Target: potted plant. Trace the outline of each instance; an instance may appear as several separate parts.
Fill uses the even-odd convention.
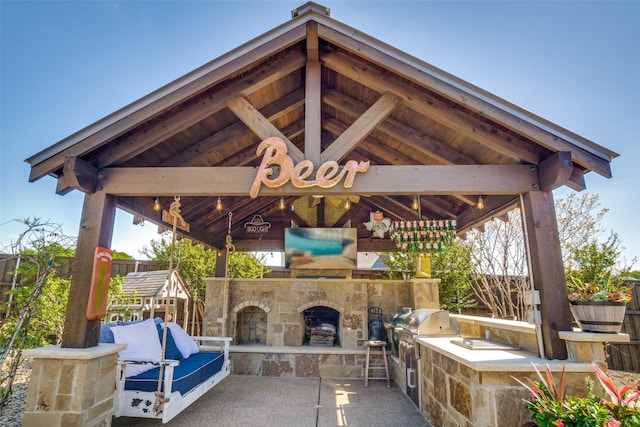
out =
[[[592,426],[619,427],[636,426],[640,425],[640,381],[618,388],[597,365],[593,363],[594,369],[599,381],[608,395],[608,400],[593,394],[593,381],[588,377],[586,383],[587,393],[586,397],[573,397],[565,395],[564,374],[564,364],[560,379],[556,384],[548,366],[544,375],[533,365],[538,377],[537,381],[526,378],[529,384],[512,377],[530,391],[530,400],[526,401],[526,408],[532,412],[532,421],[524,426],[564,427],[575,426]]]
[[[584,280],[569,273],[569,280],[567,284],[571,311],[578,325],[583,331],[594,332],[619,333],[624,319],[626,305],[631,299],[631,288],[619,280],[612,280],[610,272],[606,272],[589,281]]]

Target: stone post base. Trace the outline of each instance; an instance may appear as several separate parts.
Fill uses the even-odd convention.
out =
[[[126,345],[110,344],[100,344],[99,346],[82,349],[54,346],[29,350],[25,352],[25,357],[33,358],[31,376],[26,400],[23,427],[59,426],[80,426],[84,427],[103,426],[110,426],[113,413],[113,408],[118,352],[125,349]]]
[[[628,334],[623,334],[597,333],[577,331],[558,331],[559,338],[565,340],[569,359],[578,362],[594,362],[601,366],[606,367],[606,357],[604,347],[605,342],[629,342],[630,339]]]

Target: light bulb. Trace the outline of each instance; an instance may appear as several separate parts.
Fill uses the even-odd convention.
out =
[[[215,205],[217,211],[221,211],[223,207],[222,204],[221,198],[219,196],[216,203],[216,207]]]
[[[412,204],[412,208],[417,211],[419,207],[419,204],[417,196],[414,196],[414,198]]]
[[[279,202],[279,206],[278,204],[280,210],[284,210],[286,206],[285,204],[285,200],[284,197],[281,197]]]
[[[483,209],[484,207],[484,202],[482,196],[479,196],[478,199],[476,206],[479,209]]]
[[[159,200],[159,197],[156,197],[153,207],[154,211],[160,211],[162,207]]]
[[[349,198],[348,196],[345,202],[344,207],[347,210],[349,210],[351,206],[351,203]]]

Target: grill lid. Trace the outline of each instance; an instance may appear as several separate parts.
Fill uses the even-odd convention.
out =
[[[408,316],[402,324],[403,328],[410,330],[412,333],[420,335],[429,335],[458,334],[459,330],[456,322],[449,317],[449,312],[443,310],[427,309],[417,309]]]
[[[409,314],[405,319],[403,323],[404,326],[410,329],[416,329],[426,318],[430,316],[434,313],[441,311],[442,310],[428,309],[417,309]]]

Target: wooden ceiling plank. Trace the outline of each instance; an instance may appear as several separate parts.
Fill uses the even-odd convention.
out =
[[[252,199],[247,197],[245,201],[244,199],[240,204],[234,206],[230,209],[228,208],[224,210],[227,214],[223,215],[220,217],[216,218],[214,222],[206,226],[206,231],[215,234],[226,234],[228,229],[228,212],[232,212],[232,228],[251,220],[254,215],[258,214],[266,207],[273,203],[273,199],[267,197]]]
[[[425,209],[425,205],[427,210],[432,211],[444,218],[455,219],[457,215],[453,212],[444,209],[438,205],[428,200],[424,197],[421,197],[420,202],[423,212]]]
[[[389,164],[398,165],[403,164],[405,165],[420,164],[413,159],[410,159],[400,153],[389,148],[381,142],[370,136],[360,143],[360,147],[365,151],[385,160]],[[326,118],[324,121],[324,128],[333,133],[334,134],[341,134],[346,129],[346,125],[343,124],[334,119]],[[475,205],[476,201],[466,196],[458,194],[452,194],[451,196],[470,206]],[[423,151],[416,147],[416,151],[421,152]]]
[[[251,146],[233,155],[227,157],[218,163],[214,166],[228,167],[226,166],[245,166],[256,160],[256,154],[255,147]],[[302,133],[304,133],[304,125],[303,121],[298,121],[283,129],[283,133],[290,136],[290,140]]]
[[[227,99],[226,106],[248,127],[262,140],[272,137],[278,137],[285,141],[288,149],[289,155],[295,162],[299,162],[304,159],[304,154],[277,128],[243,97],[238,96],[234,96]]]
[[[386,92],[350,126],[322,153],[321,160],[323,162],[330,160],[340,161],[360,142],[365,138],[381,123],[385,120],[398,105],[402,102],[401,98],[390,92]]]
[[[452,149],[446,145],[424,134],[416,132],[416,129],[410,127],[392,118],[387,118],[378,128],[378,130],[389,136],[407,144],[413,149],[433,159],[437,162],[443,164],[477,164],[478,161]],[[324,102],[342,112],[356,117],[362,114],[365,110],[366,106],[358,101],[334,90],[329,89],[325,89],[323,98]]]
[[[408,157],[390,148],[378,140],[370,136],[362,141],[358,146],[371,155],[385,160],[388,164],[403,165],[401,164],[407,165],[418,164],[415,160]],[[340,135],[347,129],[347,125],[327,116],[323,122],[323,128],[335,135]]]
[[[373,206],[376,209],[382,210],[398,219],[414,219],[418,218],[418,214],[412,207],[405,203],[402,203],[390,197],[383,198],[362,198],[361,203]],[[447,218],[456,219],[456,213],[444,209],[433,203],[426,203],[423,199],[422,204],[427,207],[426,212],[423,208],[423,218],[433,217],[438,218]],[[388,201],[394,201],[391,203]]]
[[[324,194],[362,194],[373,195],[396,194],[433,194],[446,195],[454,193],[465,194],[518,194],[539,188],[537,174],[527,165],[481,165],[447,166],[442,165],[426,166],[415,165],[409,166],[374,166],[365,173],[360,173],[348,191],[339,184],[330,188],[323,188],[320,192]],[[148,168],[108,168],[98,175],[98,188],[114,195],[123,196],[139,196],[146,195],[152,197],[179,194],[186,196],[247,196],[256,176],[256,169],[252,167],[218,167],[204,168],[200,167],[160,168],[150,167]],[[290,182],[278,188],[261,187],[259,195],[310,195],[319,193],[319,188],[296,188]]]
[[[307,57],[305,85],[305,153],[304,158],[311,161],[316,166],[320,165],[321,161],[321,94],[321,67],[318,56],[318,47],[319,43],[317,31],[318,24],[315,22],[307,22]]]
[[[160,167],[171,166],[193,166],[193,162],[198,160],[202,156],[212,153],[217,153],[221,155],[243,134],[248,130],[242,122],[236,122],[193,145],[159,165]],[[292,110],[299,107],[304,104],[304,93],[301,89],[291,93],[271,104],[263,108],[262,112],[265,116],[271,122],[278,119],[281,115],[286,114]],[[252,155],[255,157],[255,150]],[[284,132],[288,135],[292,134]],[[223,161],[222,157],[219,161]]]
[[[450,148],[446,145],[428,136],[421,133],[392,118],[387,118],[378,128],[379,131],[406,144],[410,149],[429,157],[437,163],[441,164],[450,165],[477,164],[477,161],[465,155]],[[366,107],[358,101],[331,89],[325,91],[324,101],[335,108],[350,115],[357,116],[363,112]],[[472,207],[476,200],[472,200],[465,196],[459,195],[451,195]],[[398,160],[390,160],[389,163],[394,164],[398,164]],[[404,164],[417,164],[413,160]],[[381,147],[385,144],[376,144],[376,147]],[[376,150],[372,146],[371,150]]]
[[[244,203],[238,203],[236,199],[232,200],[228,198],[222,198],[223,209],[219,211],[215,209],[215,205],[212,205],[208,211],[200,214],[194,214],[188,217],[193,219],[199,225],[209,233],[216,235],[225,234],[228,226],[228,213],[233,212],[237,209],[241,209],[249,200],[242,199]]]
[[[461,233],[468,231],[490,220],[495,217],[501,217],[505,215],[510,211],[517,207],[519,202],[519,195],[497,195],[484,198],[484,209],[471,208],[467,209],[459,214],[457,218],[457,231]]]
[[[417,218],[417,212],[412,209],[411,206],[399,202],[392,197],[386,196],[377,200],[376,199],[366,200],[371,204],[388,213],[396,216],[396,219],[412,219]]]
[[[162,221],[161,212],[153,210],[153,199],[149,198],[119,198],[117,202],[117,207],[133,215],[145,218],[145,223],[153,223],[164,229],[171,228],[171,225]],[[189,234],[179,229],[178,234],[198,241],[204,244],[219,248],[224,247],[224,240],[221,246],[213,245],[212,236],[203,229],[191,223]]]
[[[564,132],[581,143],[601,151],[603,147],[597,147],[594,143],[563,129],[555,133],[553,128],[557,126],[537,116],[533,117],[535,121],[540,122],[542,127],[482,99],[483,96],[494,100],[522,116],[532,114],[509,102],[499,98],[458,78],[417,59],[412,58],[392,47],[379,43],[374,46],[355,38],[353,33],[346,34],[326,26],[320,26],[318,31],[320,37],[354,54],[364,57],[375,64],[429,89],[519,134],[552,151],[572,151],[573,161],[586,168],[594,171],[607,178],[611,177],[610,160],[618,154],[603,151],[601,156],[595,155],[558,135]],[[479,97],[454,85],[455,83],[470,87]],[[415,65],[408,64],[407,60],[414,61]],[[546,131],[543,126],[550,127]]]
[[[472,139],[513,160],[537,164],[540,159],[538,155],[527,148],[517,144],[517,136],[509,134],[500,129],[452,107],[441,100],[423,93],[418,92],[413,88],[395,79],[387,73],[386,74],[352,58],[343,53],[327,53],[321,57],[321,61],[324,65],[333,70],[363,84],[372,89],[380,92],[391,91],[403,98],[404,104],[418,112],[439,122],[453,130],[459,132]]]

